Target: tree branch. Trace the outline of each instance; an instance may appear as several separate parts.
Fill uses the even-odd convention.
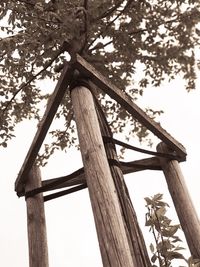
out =
[[[168,24],[175,22],[180,22],[180,18],[177,17],[177,18],[171,20],[165,21],[161,23],[158,25],[157,24],[158,27],[163,25]],[[129,34],[132,35],[141,33],[146,32],[149,30],[145,28],[143,29],[139,29],[135,31],[130,31]]]
[[[20,30],[20,31],[15,33],[15,34],[9,36],[9,35],[5,37],[1,38],[0,37],[0,42],[5,41],[3,40],[8,40],[14,38],[15,38],[24,33],[24,30]]]
[[[124,1],[125,0],[121,0],[117,2],[114,6],[107,10],[103,13],[97,17],[93,19],[92,18],[92,22],[97,21],[111,15],[116,9],[117,11],[117,9]]]
[[[5,55],[7,55],[7,52],[6,51],[0,55],[0,62],[3,60]]]
[[[84,37],[84,42],[81,48],[79,53],[82,54],[87,44],[88,36],[88,28],[89,24],[88,15],[88,0],[84,0],[83,6],[85,11],[84,14],[84,33],[83,31]]]
[[[88,0],[84,0],[84,4],[83,5],[86,11],[87,9],[88,11]]]
[[[90,51],[90,52],[98,48],[104,48],[110,44],[113,43],[113,40],[110,41],[104,44],[102,43],[99,44],[101,45],[98,44],[92,48],[88,50]]]
[[[28,5],[35,6],[35,0],[34,2],[23,0],[17,0],[17,2],[23,3]],[[14,0],[14,2],[15,2],[15,1]]]
[[[105,28],[101,31],[99,33],[95,39],[89,44],[88,45],[86,49],[86,50],[90,50],[89,49],[100,36],[105,32],[108,28],[109,27],[124,13],[129,6],[131,4],[132,0],[129,0],[126,4],[124,8],[122,9],[118,15],[116,15],[116,17],[107,24]]]
[[[55,56],[45,64],[44,68],[30,78],[26,83],[22,84],[18,90],[16,91],[8,102],[3,110],[3,115],[7,110],[9,106],[10,106],[12,102],[19,93],[21,91],[28,85],[32,82],[40,75],[49,67],[50,67],[52,63],[56,60],[59,55],[64,52],[62,46],[61,49],[57,51],[56,52]]]

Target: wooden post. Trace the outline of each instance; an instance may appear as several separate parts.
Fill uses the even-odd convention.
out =
[[[162,158],[160,158],[161,165],[168,185],[169,191],[173,200],[178,216],[188,244],[191,254],[195,258],[200,258],[200,223],[197,216],[196,212],[190,197],[185,183],[184,178],[179,165],[178,161],[174,160],[169,160]],[[158,151],[166,153],[170,151],[164,143],[160,143],[157,148]]]
[[[121,208],[123,216],[124,223],[127,234],[132,255],[136,260],[137,266],[144,267],[148,267],[152,266],[150,262],[145,243],[140,227],[138,223],[137,216],[131,201],[129,194],[128,189],[124,180],[122,169],[118,165],[110,165],[111,172],[115,185],[120,203]],[[109,126],[106,118],[101,108],[96,99],[97,115],[98,115],[99,123],[102,135],[108,137],[112,137],[112,133]],[[117,152],[114,143],[107,143],[104,145],[108,160],[109,159],[112,159],[119,163],[118,157],[117,156]],[[95,88],[95,85],[91,85],[96,91],[98,91],[98,88]]]
[[[102,139],[94,104],[93,97],[89,89],[83,86],[77,86],[72,90],[71,95],[77,127],[81,152],[84,166],[85,173],[89,191],[95,221],[103,263],[104,267],[136,267],[136,261],[132,257],[124,225],[118,197],[111,174],[106,155]]]
[[[49,267],[48,260],[48,254],[47,241],[46,228],[44,208],[43,195],[41,193],[26,199],[27,211],[27,223],[28,233],[29,255],[29,267]],[[25,186],[25,192],[29,191],[41,186],[41,176],[40,172],[39,167],[33,166],[30,172],[27,180]]]

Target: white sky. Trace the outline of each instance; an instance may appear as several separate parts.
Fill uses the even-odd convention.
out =
[[[102,267],[92,214],[87,189],[80,192],[72,194],[46,203],[45,205],[50,263],[50,267],[62,267],[66,266],[81,267]],[[14,191],[14,183],[33,138],[37,126],[31,122],[25,122],[17,127],[16,133],[17,137],[10,143],[8,149],[0,151],[1,167],[0,191],[1,205],[0,249],[1,253],[0,262],[0,266],[12,267],[17,266],[24,267],[28,266],[27,230],[26,227],[26,208],[24,198],[18,199]],[[163,109],[166,113],[160,117],[161,125],[174,137],[186,147],[188,153],[187,162],[180,164],[190,193],[196,208],[200,217],[199,180],[199,127],[198,123],[200,114],[199,109],[200,98],[199,83],[195,91],[187,93],[181,80],[177,80],[161,88],[154,88],[146,89],[143,98],[138,102],[141,107],[146,106],[158,109]],[[153,195],[157,193],[164,193],[164,198],[172,206],[169,216],[174,217],[174,223],[177,222],[173,206],[170,199],[164,177],[161,172],[153,171],[145,171],[132,174],[126,175],[126,180],[134,206],[136,210],[141,227],[149,244],[151,236],[144,227],[145,207],[144,197]],[[71,149],[67,154],[59,153],[52,158],[46,168],[42,172],[43,179],[51,178],[70,173],[82,166],[80,152]],[[130,152],[127,156],[126,160],[134,160],[144,157],[138,153]],[[136,141],[133,145],[137,145]]]

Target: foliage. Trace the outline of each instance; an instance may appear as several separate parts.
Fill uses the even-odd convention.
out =
[[[145,225],[149,227],[149,231],[152,232],[154,238],[155,244],[150,243],[150,250],[153,255],[152,255],[151,259],[152,263],[152,267],[172,267],[173,260],[178,260],[176,259],[184,260],[188,263],[187,267],[200,267],[200,259],[194,259],[191,257],[187,261],[181,252],[185,249],[180,245],[181,240],[177,234],[177,231],[181,228],[179,224],[173,225],[171,220],[166,216],[167,208],[170,206],[165,202],[163,200],[163,194],[157,194],[151,198],[147,197],[145,198],[147,210],[146,217],[146,223]]]
[[[48,1],[42,0],[1,0],[0,13],[0,27],[1,31],[0,48],[0,64],[1,68],[0,75],[0,98],[1,112],[0,117],[1,129],[0,133],[1,145],[6,147],[8,139],[12,138],[15,125],[24,119],[39,118],[40,102],[46,99],[51,92],[47,89],[42,91],[35,80],[47,79],[56,81],[59,76],[58,69],[65,59],[66,43],[70,44],[75,51],[79,53],[103,74],[110,77],[114,83],[124,90],[135,100],[142,92],[144,88],[150,85],[159,86],[164,79],[174,79],[179,73],[186,81],[187,90],[193,89],[195,85],[195,49],[199,44],[200,28],[199,30],[200,5],[198,0],[154,0],[82,0],[52,0]],[[66,92],[65,98],[57,114],[58,118],[63,118],[65,127],[62,131],[69,133],[65,139],[65,147],[72,142],[74,128],[70,122],[73,118],[69,94]],[[112,126],[115,125],[115,129],[123,129],[127,123],[121,124],[121,118],[133,121],[129,114],[122,111],[120,106],[112,101],[104,105],[108,114],[115,114]],[[59,128],[51,132],[54,142],[51,151],[56,147],[60,147],[60,138],[62,134]],[[140,128],[137,123],[133,123],[131,134],[139,135],[142,141],[146,136],[145,130]],[[140,78],[138,78],[138,69],[143,71]]]

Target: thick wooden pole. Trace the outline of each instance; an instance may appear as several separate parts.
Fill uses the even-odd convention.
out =
[[[137,216],[131,201],[129,194],[128,189],[125,183],[122,170],[118,165],[110,165],[111,172],[115,185],[120,203],[121,208],[123,216],[124,223],[127,234],[132,255],[136,260],[137,266],[144,267],[148,267],[152,266],[150,262],[146,247],[143,236],[138,223]],[[100,106],[96,100],[97,113],[99,121],[101,132],[103,136],[112,137],[112,133],[109,126],[106,118]],[[105,143],[105,148],[108,159],[112,159],[119,163],[116,150],[114,143]]]
[[[180,168],[178,161],[174,160],[169,160],[162,158],[160,158],[161,165],[168,185],[169,191],[173,200],[177,213],[189,247],[191,254],[194,258],[200,258],[200,223],[186,186],[183,175]],[[160,143],[157,148],[158,151],[166,153],[170,151],[164,143]]]
[[[132,257],[124,225],[118,197],[111,174],[107,159],[95,109],[93,97],[89,89],[82,86],[78,86],[72,90],[71,95],[77,127],[81,152],[91,201],[97,231],[102,258],[103,264],[106,267],[136,267],[136,261]]]
[[[47,241],[46,228],[44,208],[43,195],[38,193],[36,196],[30,197],[26,199],[27,211],[27,223],[28,233],[29,255],[29,267],[49,267],[48,260],[48,254]],[[37,166],[33,166],[30,172],[27,180],[25,186],[25,192],[29,191],[41,186],[41,177],[39,168]]]

